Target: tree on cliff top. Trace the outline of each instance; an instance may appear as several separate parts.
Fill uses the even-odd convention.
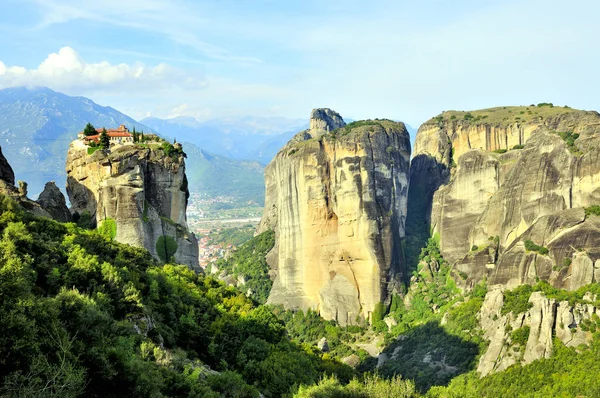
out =
[[[95,128],[91,123],[87,123],[87,124],[83,130],[84,136],[89,136],[98,134]]]
[[[105,128],[104,127],[100,135],[100,143],[102,148],[107,149],[109,148],[110,144],[110,139]]]

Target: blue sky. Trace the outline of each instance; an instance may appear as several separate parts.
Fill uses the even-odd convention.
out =
[[[79,0],[2,0],[0,19],[0,88],[18,85],[44,85],[71,95],[84,95],[103,105],[110,105],[138,119],[148,115],[163,117],[186,115],[202,120],[246,115],[306,118],[313,107],[329,107],[352,119],[383,117],[402,120],[417,127],[420,123],[446,109],[466,110],[494,106],[548,102],[586,109],[600,109],[598,101],[600,60],[598,49],[600,2],[544,0],[466,1],[435,0],[305,1]]]

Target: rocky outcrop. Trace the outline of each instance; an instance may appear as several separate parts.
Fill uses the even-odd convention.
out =
[[[194,234],[188,231],[186,217],[187,200],[189,195],[183,154],[176,153],[166,156],[164,151],[157,145],[155,149],[133,145],[125,145],[115,148],[110,152],[97,151],[88,156],[87,147],[78,139],[70,145],[67,160],[67,190],[72,206],[72,211],[80,217],[89,217],[93,227],[108,223],[105,229],[119,242],[146,248],[156,258],[164,262],[172,260],[198,270],[198,246]]]
[[[422,220],[421,225],[409,219],[408,225],[419,225],[426,233],[428,229],[440,235],[440,248],[444,258],[456,267],[457,271],[468,276],[464,283],[467,288],[485,277],[491,283],[512,286],[533,281],[539,278],[550,281],[556,286],[571,289],[594,280],[592,264],[600,258],[598,247],[600,233],[597,216],[585,216],[583,208],[600,204],[600,117],[598,113],[561,108],[531,106],[495,108],[470,112],[446,112],[422,125],[418,131],[411,171],[409,212],[414,207],[411,217]],[[524,243],[528,240],[550,251],[546,254],[526,249]],[[584,251],[589,261],[577,260],[573,266],[576,251]]]
[[[312,138],[318,138],[324,134],[329,133],[329,132],[345,126],[346,124],[341,116],[337,112],[324,108],[317,109],[313,109],[310,116],[309,133]]]
[[[60,222],[68,222],[72,221],[72,216],[66,204],[66,201],[64,196],[60,190],[56,185],[54,181],[46,183],[46,184],[44,189],[38,198],[37,203],[53,217],[56,220]]]
[[[559,339],[568,347],[577,347],[581,344],[590,344],[593,335],[586,329],[584,324],[593,320],[593,315],[600,315],[600,309],[593,305],[591,296],[584,297],[584,302],[572,304],[567,301],[558,302],[554,299],[545,297],[542,292],[533,292],[528,300],[532,307],[526,312],[517,314],[510,313],[503,315],[501,311],[504,303],[504,297],[500,286],[488,291],[479,314],[480,322],[485,337],[489,342],[489,346],[480,359],[477,370],[483,376],[493,372],[501,371],[516,363],[526,364],[542,358],[549,358],[553,351],[553,340],[554,336]]]
[[[22,208],[37,216],[43,217],[52,218],[51,214],[46,211],[37,203],[31,200],[27,196],[27,183],[23,181],[18,181],[19,187],[15,186],[15,178],[12,168],[2,153],[1,148],[0,149],[0,195],[5,195],[20,204]]]
[[[9,184],[14,185],[15,183],[15,178],[13,170],[7,160],[2,153],[2,150],[0,146],[0,180],[4,181]]]
[[[409,135],[403,123],[381,120],[358,122],[346,126],[340,116],[333,111],[320,109],[311,113],[311,129],[299,133],[282,149],[265,170],[266,193],[264,214],[258,232],[273,229],[276,234],[275,247],[267,257],[274,283],[268,302],[282,304],[287,308],[316,309],[325,319],[335,319],[341,324],[353,323],[362,318],[368,320],[377,303],[387,303],[402,271],[400,241],[404,234],[404,226],[406,214],[410,150]]]

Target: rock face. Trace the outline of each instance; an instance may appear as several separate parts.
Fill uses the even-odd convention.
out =
[[[60,190],[56,185],[54,181],[46,183],[43,191],[39,196],[37,202],[42,208],[52,215],[55,220],[62,222],[68,222],[72,221],[72,216],[66,204],[66,201],[64,196]]]
[[[410,148],[409,136],[404,124],[385,120],[359,122],[346,126],[340,116],[331,110],[319,109],[311,113],[311,129],[299,133],[282,149],[265,170],[266,192],[264,216],[259,227],[259,233],[272,228],[276,234],[276,245],[267,257],[274,283],[268,303],[283,304],[286,308],[315,309],[326,319],[335,319],[342,325],[357,322],[361,317],[368,320],[377,303],[389,303],[390,295],[402,273],[400,240],[403,236],[406,213]]]
[[[584,322],[593,319],[593,315],[600,315],[600,309],[594,306],[591,299],[585,302],[572,305],[567,301],[556,302],[556,300],[547,298],[540,292],[533,292],[529,299],[532,307],[526,312],[518,314],[509,313],[502,316],[501,311],[504,301],[503,294],[501,288],[496,288],[487,293],[479,315],[484,337],[490,341],[488,348],[481,358],[477,370],[484,376],[490,373],[501,371],[516,363],[530,363],[538,359],[550,357],[553,351],[553,337],[557,336],[567,347],[577,347],[581,344],[588,344],[592,339],[592,333],[585,330],[581,327]],[[521,341],[517,336],[522,334]]]
[[[20,204],[27,211],[37,216],[52,218],[51,214],[44,209],[37,203],[27,198],[27,183],[23,181],[18,181],[19,187],[15,187],[15,177],[12,168],[2,153],[1,148],[0,149],[0,194],[7,196]]]
[[[14,173],[12,168],[2,153],[2,149],[0,147],[0,180],[2,180],[12,185],[16,184],[15,183],[15,178]]]
[[[312,138],[317,138],[333,130],[344,127],[346,124],[341,116],[336,112],[325,108],[313,109],[310,116],[309,132]]]
[[[455,266],[457,271],[468,276],[464,284],[468,287],[485,277],[489,283],[514,286],[541,278],[557,286],[572,289],[595,280],[593,263],[600,258],[600,220],[595,216],[586,216],[583,208],[600,204],[600,117],[599,113],[560,108],[531,106],[495,108],[470,112],[446,112],[422,125],[418,131],[411,171],[409,214],[435,233],[439,233],[441,251],[445,259]],[[527,240],[550,251],[546,254],[526,249],[523,243]],[[587,259],[576,259],[578,250],[584,252]]]
[[[198,270],[198,249],[196,237],[187,230],[186,214],[187,200],[189,195],[183,155],[177,153],[168,158],[161,148],[150,149],[132,145],[125,145],[114,149],[109,154],[99,150],[88,156],[86,145],[77,139],[71,143],[67,158],[67,190],[72,206],[72,211],[82,217],[91,217],[91,226],[101,226],[105,221],[117,241],[148,249],[154,257],[163,261],[170,261],[172,257],[177,262]]]

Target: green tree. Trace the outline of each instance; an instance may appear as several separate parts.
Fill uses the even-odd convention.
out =
[[[87,123],[87,124],[84,129],[83,132],[85,136],[90,136],[98,134],[95,128],[91,123]]]
[[[162,261],[166,263],[170,261],[174,255],[177,250],[178,245],[176,241],[171,236],[162,235],[157,239],[156,246],[156,250],[159,257]]]
[[[100,144],[103,149],[108,149],[110,145],[110,139],[105,128],[104,127],[100,135]]]
[[[133,141],[134,143],[139,141],[139,135],[136,131],[135,127],[134,125],[132,133],[133,139]]]

